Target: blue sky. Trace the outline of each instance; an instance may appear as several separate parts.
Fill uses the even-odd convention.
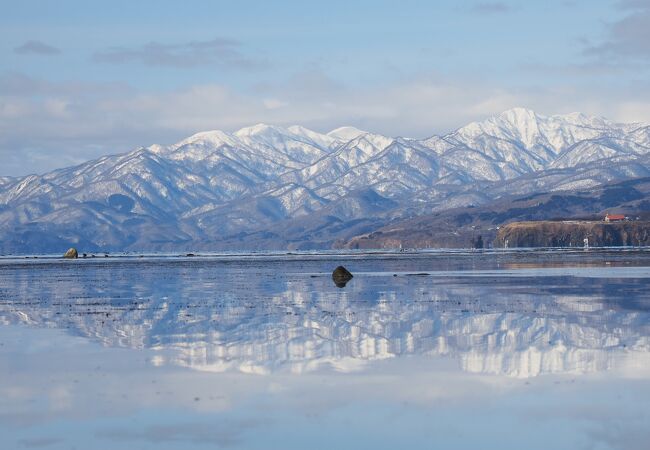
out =
[[[230,131],[259,122],[287,125],[297,123],[323,132],[341,125],[353,125],[379,133],[420,137],[443,132],[518,105],[546,114],[580,111],[623,121],[650,121],[649,57],[650,51],[650,0],[606,1],[558,0],[540,1],[330,1],[326,2],[202,1],[110,1],[1,1],[0,29],[0,176],[43,171],[152,143],[171,143],[197,131],[216,128]]]

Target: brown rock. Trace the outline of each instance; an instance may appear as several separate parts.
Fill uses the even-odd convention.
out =
[[[69,248],[63,256],[63,258],[70,259],[74,259],[78,258],[78,253],[76,249],[74,248]]]

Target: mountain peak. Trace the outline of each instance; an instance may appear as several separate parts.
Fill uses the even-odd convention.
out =
[[[601,129],[615,126],[618,125],[602,117],[589,115],[579,112],[573,112],[565,115],[557,115],[550,117],[553,119],[563,121],[575,125],[583,127]]]
[[[327,135],[338,140],[345,141],[349,141],[358,137],[364,134],[367,134],[367,132],[351,126],[344,126],[335,129],[327,133]]]
[[[302,126],[298,125],[294,125],[287,128],[287,130],[295,136],[302,139],[306,139],[319,145],[324,147],[328,147],[332,145],[336,140],[336,139],[328,135],[319,133]]]
[[[287,130],[294,134],[299,135],[319,134],[301,125],[293,125],[289,127],[288,126]]]
[[[189,144],[208,144],[214,146],[219,146],[225,144],[232,145],[237,145],[237,139],[225,132],[220,130],[211,130],[197,133],[169,147],[170,151],[174,151]]]
[[[542,118],[531,110],[525,108],[517,107],[505,111],[497,116],[494,116],[480,122],[473,122],[455,132],[455,134],[468,138],[472,138],[484,134],[496,137],[500,137],[505,136],[518,138],[528,143],[539,133],[538,121]]]
[[[241,128],[233,134],[238,137],[254,136],[257,135],[273,133],[286,134],[287,130],[279,127],[263,123],[259,123],[252,126]]]
[[[506,120],[512,123],[521,123],[525,121],[537,121],[539,117],[533,110],[521,107],[515,107],[501,113],[498,118],[502,120]]]

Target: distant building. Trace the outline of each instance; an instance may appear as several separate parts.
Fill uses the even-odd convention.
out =
[[[605,218],[604,219],[605,222],[615,222],[627,220],[625,216],[621,214],[606,214]]]

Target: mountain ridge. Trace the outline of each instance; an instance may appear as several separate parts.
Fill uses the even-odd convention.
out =
[[[393,220],[445,209],[486,203],[505,195],[592,187],[629,178],[650,176],[650,126],[641,123],[623,124],[578,113],[544,116],[523,108],[515,108],[480,122],[473,122],[444,135],[424,139],[394,138],[343,126],[324,134],[296,125],[285,128],[261,123],[230,133],[218,130],[200,132],[169,146],[154,145],[38,175],[0,177],[0,252],[58,251],[68,245],[84,245],[96,250],[158,250],[212,247],[217,250],[226,236],[241,235],[240,245],[246,246],[246,235],[269,234],[269,241],[255,245],[279,248],[308,246],[327,247],[346,235],[345,226],[380,226]],[[281,225],[288,229],[303,229],[292,237],[270,231]],[[316,241],[311,230],[315,228],[322,233]]]

